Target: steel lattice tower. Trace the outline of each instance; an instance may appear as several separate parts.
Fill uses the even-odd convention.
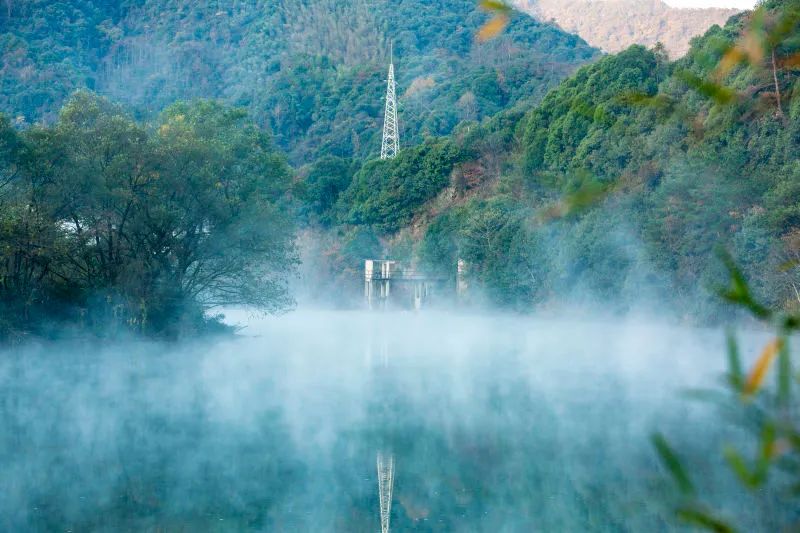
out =
[[[393,49],[390,53],[390,63],[387,84],[387,89],[383,133],[381,151],[381,159],[391,159],[395,158],[399,150],[399,129],[397,113],[394,72],[393,57]]]
[[[394,463],[394,456],[380,451],[377,456],[377,466],[379,493],[381,529],[382,533],[389,533],[392,497],[395,464]]]

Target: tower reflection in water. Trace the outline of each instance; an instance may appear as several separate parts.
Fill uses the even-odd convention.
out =
[[[388,533],[390,529],[391,510],[396,468],[393,437],[397,429],[397,396],[394,391],[389,351],[389,339],[381,333],[378,327],[379,321],[370,323],[371,329],[366,348],[366,363],[370,373],[371,402],[369,407],[370,431],[373,435],[374,447],[376,451],[376,464],[381,532]]]

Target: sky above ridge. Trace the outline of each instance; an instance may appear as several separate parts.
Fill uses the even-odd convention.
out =
[[[749,9],[753,7],[755,3],[755,0],[663,0],[669,5],[675,7],[691,8],[710,7],[728,7],[744,9]]]

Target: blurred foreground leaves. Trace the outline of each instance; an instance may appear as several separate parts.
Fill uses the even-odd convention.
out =
[[[499,35],[505,29],[509,22],[509,14],[512,10],[508,5],[501,1],[495,0],[481,0],[479,4],[483,9],[493,13],[493,17],[480,28],[476,34],[476,39],[480,42],[485,42]]]
[[[744,276],[727,253],[722,255],[729,274],[729,286],[720,290],[721,297],[747,311],[754,317],[775,330],[775,337],[766,344],[746,374],[743,372],[738,342],[733,334],[728,334],[727,345],[728,372],[723,384],[728,393],[722,405],[730,412],[741,415],[735,420],[751,442],[747,448],[755,451],[750,459],[739,447],[729,444],[723,447],[722,456],[741,487],[756,497],[765,493],[767,498],[773,491],[762,491],[772,481],[777,491],[793,497],[800,496],[800,428],[796,416],[798,405],[793,390],[800,382],[800,376],[794,374],[788,339],[800,329],[800,316],[769,309],[754,299]],[[687,468],[663,435],[657,433],[653,438],[653,445],[663,465],[679,489],[682,500],[676,511],[678,517],[686,523],[712,531],[736,531],[735,527],[719,517],[701,501]],[[774,370],[775,384],[769,387],[766,378]],[[788,523],[785,530],[795,530],[798,524]],[[778,521],[785,517],[772,517]]]

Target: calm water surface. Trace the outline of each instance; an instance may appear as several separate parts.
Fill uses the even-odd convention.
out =
[[[0,484],[0,531],[381,531],[376,459],[379,452],[394,459],[391,531],[664,531],[676,529],[668,508],[671,488],[647,440],[654,430],[663,431],[687,456],[709,499],[733,511],[746,504],[732,492],[733,478],[713,461],[725,439],[735,438],[718,425],[714,408],[685,398],[684,389],[713,386],[724,367],[722,332],[651,325],[642,321],[585,322],[506,317],[328,312],[300,312],[277,318],[257,319],[234,313],[232,319],[247,325],[239,338],[181,344],[121,343],[99,347],[73,343],[6,351],[0,361]],[[744,517],[751,530],[767,529],[763,508]],[[753,352],[761,339],[751,339],[744,351]]]

